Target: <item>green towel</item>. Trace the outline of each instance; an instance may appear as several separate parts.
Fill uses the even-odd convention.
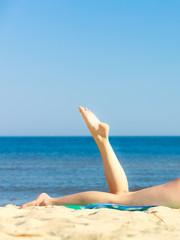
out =
[[[77,210],[82,209],[84,209],[85,206],[79,205],[63,205],[66,207]]]

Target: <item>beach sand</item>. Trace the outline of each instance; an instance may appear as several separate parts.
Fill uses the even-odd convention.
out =
[[[50,240],[63,239],[72,240],[70,239],[84,240],[89,239],[96,240],[107,239],[105,240],[116,239],[120,239],[127,240],[125,239],[151,240],[160,239],[167,240],[180,240],[180,209],[172,209],[165,207],[155,207],[143,212],[134,211],[136,212],[107,209],[75,210],[60,206],[32,207],[24,209],[19,209],[19,207],[11,205],[7,205],[6,207],[0,207],[0,240],[19,239],[46,239]]]

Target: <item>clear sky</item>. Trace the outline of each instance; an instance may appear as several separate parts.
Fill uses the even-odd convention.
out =
[[[150,0],[146,1],[142,0],[92,0],[88,1],[80,0],[0,0],[0,136],[17,136],[28,135],[32,136],[90,135],[78,111],[79,105],[85,106],[95,113],[100,119],[110,123],[110,135],[180,135],[180,13],[180,0]]]

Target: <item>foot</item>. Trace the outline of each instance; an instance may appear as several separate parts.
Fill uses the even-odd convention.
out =
[[[86,108],[82,107],[79,107],[79,111],[80,111],[93,137],[97,143],[102,142],[108,139],[109,129],[109,125],[105,123],[100,122],[100,121],[91,111]]]
[[[20,208],[24,208],[32,206],[42,206],[51,205],[51,198],[48,194],[44,193],[42,193],[33,201],[28,203],[21,206]]]

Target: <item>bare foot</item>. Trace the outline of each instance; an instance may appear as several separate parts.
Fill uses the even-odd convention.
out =
[[[80,106],[79,109],[90,131],[96,142],[103,142],[103,141],[108,139],[109,129],[109,125],[105,123],[100,122],[100,121],[91,111],[86,108]]]
[[[27,203],[21,206],[20,208],[24,208],[32,206],[42,206],[51,205],[51,198],[48,194],[44,193],[41,193],[34,201]]]

